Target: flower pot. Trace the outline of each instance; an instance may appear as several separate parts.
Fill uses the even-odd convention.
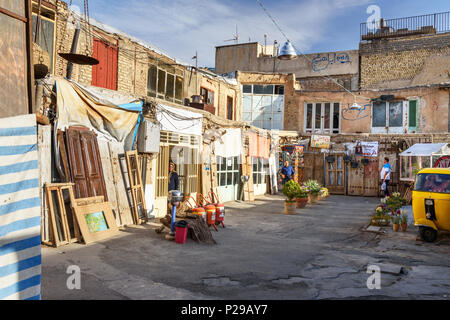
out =
[[[285,200],[284,205],[284,214],[290,215],[295,214],[296,214],[296,207],[297,203],[295,201],[293,202],[286,202]]]
[[[399,226],[401,225],[398,224],[393,224],[393,231],[396,232],[399,230]]]
[[[316,203],[318,200],[318,195],[309,194],[308,197],[308,203],[311,204]]]
[[[407,224],[401,224],[401,231],[405,232],[407,229]]]
[[[306,205],[308,201],[308,198],[306,197],[304,198],[296,198],[296,208],[304,208]]]
[[[373,217],[371,220],[371,225],[376,226],[387,226],[391,223],[390,222],[389,218],[377,217]]]

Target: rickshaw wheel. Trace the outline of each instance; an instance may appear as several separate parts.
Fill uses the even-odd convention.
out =
[[[419,232],[422,239],[423,240],[427,242],[433,242],[436,240],[437,236],[437,231],[430,227],[419,227]]]

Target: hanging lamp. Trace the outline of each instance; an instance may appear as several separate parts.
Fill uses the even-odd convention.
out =
[[[78,39],[78,36],[80,32],[80,25],[81,25],[80,21],[77,21],[77,25],[76,27],[71,53],[58,53],[61,57],[71,63],[82,65],[95,65],[100,64],[98,60],[92,57],[89,48],[88,39],[90,39],[90,28],[88,6],[88,0],[84,0],[84,19],[88,26],[87,25],[88,30],[85,30],[86,38],[86,43],[85,54],[77,54],[76,51]]]
[[[292,60],[297,58],[297,54],[296,51],[290,41],[286,41],[281,50],[277,58],[280,60]]]

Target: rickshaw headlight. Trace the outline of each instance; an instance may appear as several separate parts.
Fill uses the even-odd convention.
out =
[[[429,206],[433,205],[433,200],[431,199],[426,199],[425,202],[426,205],[431,205]]]

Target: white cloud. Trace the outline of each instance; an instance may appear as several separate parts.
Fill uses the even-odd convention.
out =
[[[237,24],[239,30],[240,42],[255,41],[263,41],[267,32],[269,45],[275,38],[281,45],[284,41],[283,37],[261,8],[256,1],[183,0],[158,0],[146,1],[142,0],[114,1],[100,0],[91,5],[91,14],[94,18],[144,40],[168,52],[172,55],[189,62],[197,49],[199,56],[199,65],[214,66],[215,46],[225,45],[234,43],[223,41],[232,38]],[[261,0],[287,35],[299,50],[306,51],[321,40],[329,27],[329,20],[343,13],[345,8],[360,5],[365,5],[371,0],[307,0],[303,1],[287,0],[271,1]]]

